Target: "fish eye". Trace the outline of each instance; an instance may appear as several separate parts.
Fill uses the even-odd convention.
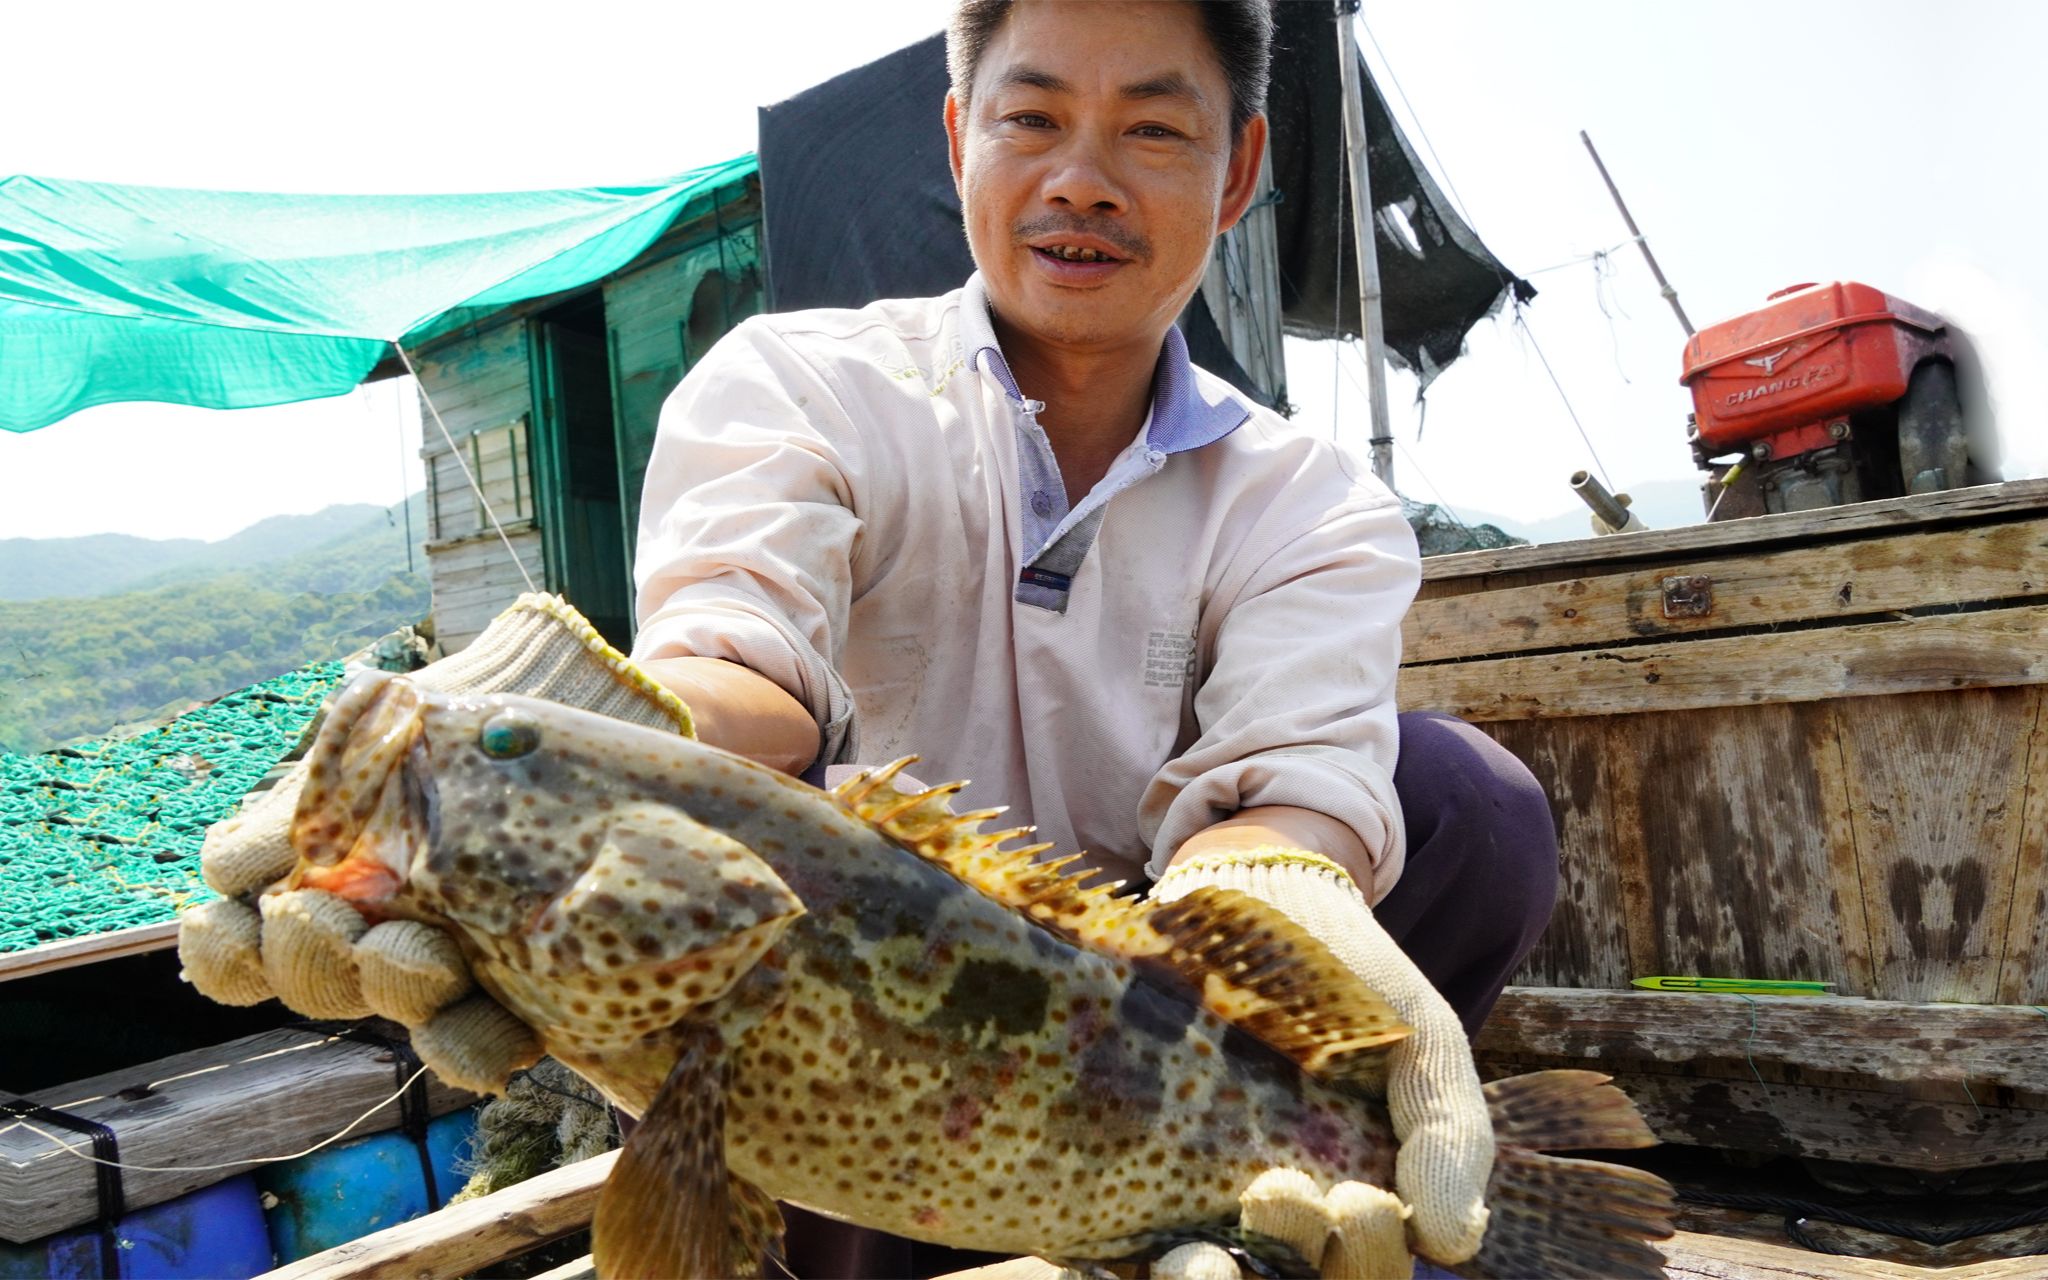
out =
[[[493,716],[482,725],[476,743],[485,754],[495,759],[505,760],[516,759],[534,751],[540,744],[540,729],[531,720],[517,712],[505,711]]]

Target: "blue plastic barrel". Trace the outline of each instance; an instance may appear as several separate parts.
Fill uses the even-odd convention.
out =
[[[120,1219],[115,1228],[120,1280],[245,1280],[273,1268],[272,1249],[254,1177],[244,1174],[160,1204],[132,1211]],[[64,1232],[25,1246],[0,1242],[0,1280],[107,1280],[102,1267],[101,1234],[95,1227]]]
[[[465,1179],[455,1168],[475,1129],[475,1112],[466,1110],[440,1117],[428,1126],[426,1144],[435,1176],[438,1201],[430,1204],[415,1142],[400,1132],[384,1133],[318,1152],[296,1161],[266,1169],[257,1175],[262,1190],[277,1199],[268,1212],[269,1238],[280,1266],[432,1211],[459,1190]]]

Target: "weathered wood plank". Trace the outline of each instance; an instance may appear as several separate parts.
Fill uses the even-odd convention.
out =
[[[1626,984],[1631,974],[1620,865],[1615,855],[1614,824],[1608,799],[1616,787],[1609,771],[1614,758],[1606,749],[1604,720],[1500,722],[1488,727],[1493,737],[1528,765],[1550,799],[1560,849],[1560,883],[1557,903],[1546,931],[1516,978],[1534,986],[1613,986]]]
[[[48,973],[84,964],[173,948],[177,943],[178,921],[169,921],[43,944],[0,956],[0,982]]]
[[[1689,640],[1574,652],[1402,667],[1398,693],[1403,710],[1441,710],[1478,722],[1816,701],[1829,698],[2048,683],[2048,605],[1802,631]]]
[[[434,597],[436,604],[457,607],[472,603],[484,596],[495,598],[505,590],[526,591],[526,579],[520,572],[521,564],[538,581],[537,565],[524,554],[517,563],[504,550],[503,545],[494,538],[485,544],[498,550],[497,560],[480,560],[447,574],[445,586],[438,580]]]
[[[1617,829],[1640,831],[1645,865],[1638,893],[1647,898],[1649,936],[1637,950],[1634,975],[1675,974],[1831,981],[1847,995],[1866,992],[1868,944],[1861,927],[1855,882],[1837,883],[1837,861],[1826,846],[1825,793],[1812,761],[1819,752],[1835,750],[1832,719],[1827,706],[1795,704],[1755,708],[1710,708],[1674,715],[1634,717],[1613,749],[1635,761],[1635,777],[1629,797],[1611,797]]]
[[[1973,1103],[1962,1082],[1953,1083],[1954,1101],[1902,1095],[1900,1085],[1869,1089],[1755,1081],[1739,1065],[1727,1076],[1666,1074],[1618,1069],[1623,1064],[1603,1064],[1662,1141],[1749,1152],[1860,1162],[1940,1174],[2048,1159],[2048,1109],[2000,1105],[1996,1098],[1982,1097]],[[1489,1079],[1559,1065],[1556,1059],[1504,1059],[1489,1055],[1481,1061],[1481,1075]]]
[[[601,1280],[597,1275],[593,1257],[587,1254],[537,1275],[533,1280]]]
[[[1882,537],[1759,555],[1669,561],[1538,585],[1503,587],[1468,594],[1416,600],[1403,623],[1403,661],[1417,663],[1536,649],[1583,647],[1663,635],[1690,635],[1814,620],[1869,617],[1893,611],[2048,594],[2048,518],[1963,529]],[[1712,580],[1712,609],[1703,616],[1664,617],[1663,580],[1668,576],[1701,576]]]
[[[2020,1258],[1935,1270],[1901,1263],[1824,1255],[1791,1246],[1684,1231],[1655,1244],[1666,1258],[1665,1275],[1671,1280],[2040,1280],[2040,1258]],[[1061,1273],[1056,1265],[1034,1258],[1020,1258],[949,1274],[939,1280],[1055,1280]]]
[[[1849,700],[1837,706],[1852,822],[1860,855],[1864,913],[1873,931],[1874,992],[1893,999],[1995,1002],[2026,800],[2028,739],[2039,716],[2042,686]]]
[[[264,1280],[452,1280],[494,1265],[587,1226],[594,1214],[598,1193],[618,1155],[614,1151],[552,1171],[490,1195],[449,1206],[427,1216],[383,1230],[266,1273]]]
[[[281,1029],[40,1092],[32,1100],[105,1124],[115,1131],[125,1165],[124,1190],[130,1207],[159,1203],[247,1169],[209,1170],[193,1166],[243,1162],[253,1164],[302,1151],[369,1113],[352,1134],[366,1135],[393,1129],[401,1122],[397,1102],[370,1110],[396,1093],[399,1080],[388,1050],[301,1030]],[[75,1152],[90,1152],[89,1139],[52,1130],[49,1138],[18,1126],[0,1138],[0,1162],[12,1162],[5,1197],[0,1199],[0,1237],[20,1244],[90,1220],[95,1212],[94,1166]],[[474,1096],[442,1084],[431,1072],[426,1078],[430,1107],[437,1116],[474,1102]]]
[[[2035,720],[2028,738],[2025,797],[2011,895],[2011,907],[1999,977],[1999,999],[2005,1003],[2048,1005],[2048,945],[2048,692],[2037,701]]]
[[[1814,1217],[1803,1221],[1803,1232],[1823,1249],[1844,1259],[1859,1259],[1927,1270],[1910,1274],[1944,1278],[1959,1273],[1945,1269],[1985,1263],[2005,1264],[2028,1254],[2039,1253],[2048,1242],[2048,1224],[1973,1237],[1945,1246],[1926,1245],[1908,1238],[1864,1230]],[[1783,1248],[1799,1248],[1787,1238],[1787,1213],[1783,1210],[1745,1210],[1701,1205],[1681,1200],[1675,1219],[1681,1230],[1711,1237],[1748,1241]]]
[[[1478,1054],[1507,1059],[1536,1055],[1581,1061],[1594,1069],[1644,1062],[1683,1064],[1716,1061],[1781,1063],[1808,1071],[1834,1071],[1894,1082],[1955,1081],[2048,1094],[2048,1018],[2027,1006],[1913,1003],[1828,997],[1780,997],[1522,987],[1508,987],[1474,1042]]]
[[[2011,1259],[1934,1270],[1904,1263],[1824,1255],[1803,1248],[1683,1231],[1657,1245],[1666,1255],[1665,1273],[1668,1280],[2039,1280],[2040,1259]]]
[[[1792,512],[1731,521],[1568,542],[1467,552],[1425,559],[1422,569],[1425,582],[1570,564],[1620,563],[1677,556],[1734,547],[1760,548],[1875,531],[1959,523],[1968,520],[2048,510],[2048,477],[1876,501],[1810,512]]]
[[[1843,976],[1838,980],[1837,995],[1894,995],[1877,987],[1872,930],[1864,896],[1864,868],[1853,815],[1840,703],[1828,703],[1828,725],[1816,728],[1808,763],[1813,771],[1821,826],[1816,833],[1826,854],[1830,906],[1838,904],[1837,925],[1842,942]]]

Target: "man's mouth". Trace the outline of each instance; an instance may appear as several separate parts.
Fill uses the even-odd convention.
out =
[[[1033,246],[1035,252],[1062,260],[1076,262],[1117,262],[1123,260],[1097,249],[1078,246],[1056,244],[1044,246]]]

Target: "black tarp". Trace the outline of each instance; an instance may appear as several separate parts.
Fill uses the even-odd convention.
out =
[[[934,295],[956,287],[973,271],[948,164],[941,108],[947,85],[943,40],[936,35],[760,111],[759,136],[770,305],[774,310],[861,305],[878,298]],[[1275,79],[1269,95],[1283,323],[1292,335],[1326,338],[1357,334],[1358,307],[1334,22],[1328,6],[1306,2],[1277,5]],[[1388,356],[1428,380],[1456,357],[1470,325],[1499,306],[1511,287],[1535,294],[1498,262],[1449,206],[1397,128],[1362,64],[1374,205],[1400,212],[1376,219]],[[1268,398],[1235,363],[1198,295],[1182,322],[1194,360],[1260,400]]]
[[[1284,324],[1290,335],[1317,338],[1351,337],[1360,333],[1359,299],[1335,25],[1330,5],[1303,2],[1277,4],[1274,66],[1299,72],[1274,76],[1268,102],[1274,187],[1283,195],[1276,210]],[[1361,58],[1369,185],[1378,214],[1374,228],[1382,291],[1382,317],[1389,358],[1418,374],[1424,386],[1461,353],[1465,333],[1516,291],[1526,303],[1537,291],[1496,260],[1447,200],[1398,126]]]

